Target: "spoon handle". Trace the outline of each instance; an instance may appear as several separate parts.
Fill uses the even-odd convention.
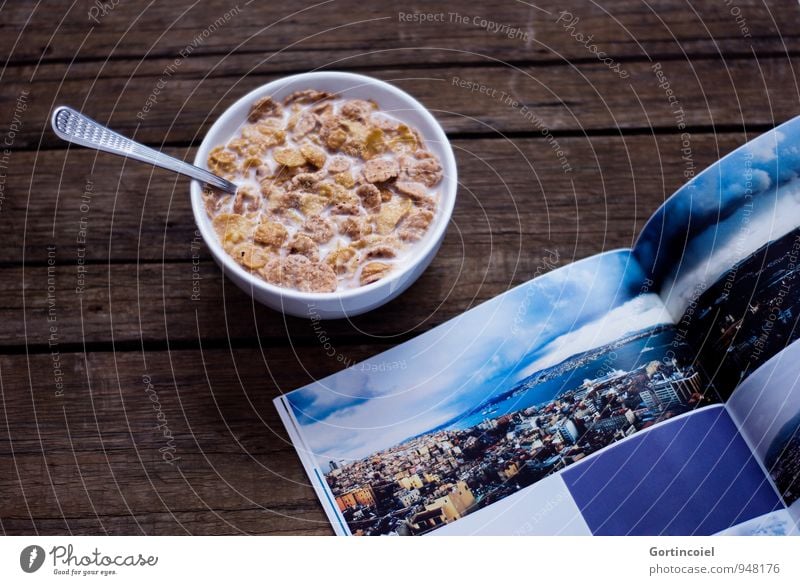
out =
[[[206,170],[172,157],[136,142],[113,131],[67,106],[59,106],[52,112],[51,123],[54,131],[63,140],[86,147],[145,162],[192,178],[230,193],[235,193],[237,188],[235,184]]]

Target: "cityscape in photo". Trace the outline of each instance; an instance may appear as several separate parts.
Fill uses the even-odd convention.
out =
[[[562,469],[623,438],[692,409],[719,401],[714,391],[707,390],[706,374],[693,366],[693,356],[671,325],[658,325],[573,356],[553,366],[534,373],[442,425],[354,461],[329,460],[323,470],[337,507],[354,535],[422,535],[491,504]]]
[[[699,356],[719,392],[727,398],[745,377],[800,336],[797,325],[800,314],[800,287],[797,279],[800,259],[800,229],[795,229],[757,250],[727,271],[690,306],[681,322],[688,323],[687,332],[688,341],[699,349]]]
[[[799,338],[800,294],[797,278],[800,255],[800,122],[798,118],[740,148],[688,182],[648,222],[632,250],[610,251],[560,268],[513,289],[408,342],[375,357],[374,363],[358,364],[286,395],[284,404],[302,441],[301,453],[310,475],[325,482],[325,500],[341,531],[359,535],[424,535],[482,510],[566,469],[561,478],[591,478],[598,466],[611,476],[630,480],[633,474],[615,456],[658,435],[667,442],[675,439],[661,423],[705,406],[730,400],[743,426],[727,430],[766,437],[740,445],[747,458],[757,449],[760,462],[751,472],[768,488],[762,502],[748,497],[741,505],[760,517],[777,505],[776,485],[787,505],[800,502],[800,413],[783,408],[779,424],[771,424],[753,404],[773,404],[762,397],[770,383],[746,387],[754,372]],[[676,496],[681,508],[671,516],[652,504],[645,492],[636,520],[649,513],[667,526],[694,521],[691,505],[705,510],[706,495],[693,503]],[[742,509],[737,505],[707,514],[699,521],[712,533],[739,521],[728,512]],[[634,508],[628,489],[620,489],[614,516],[621,523]],[[744,469],[737,459],[730,479],[715,476],[697,486],[733,486]],[[694,458],[709,429],[698,428],[686,460]],[[648,474],[653,462],[639,458],[629,460]],[[681,419],[696,422],[716,408]],[[588,488],[584,503],[597,499],[596,488]],[[386,365],[403,362],[402,372]],[[603,448],[633,438],[601,454]],[[779,526],[768,521],[764,526],[773,531]],[[677,476],[670,469],[667,487]],[[727,458],[734,451],[722,444]],[[768,485],[764,466],[775,485]]]

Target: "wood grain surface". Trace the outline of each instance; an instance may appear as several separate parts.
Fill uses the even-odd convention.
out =
[[[5,3],[0,14],[0,236],[0,530],[6,534],[326,534],[332,533],[271,402],[276,396],[393,347],[532,277],[553,250],[563,265],[602,251],[632,245],[646,219],[685,179],[750,138],[799,113],[799,6],[794,0],[766,1],[609,0],[536,3],[514,1],[390,3],[347,0],[285,3],[236,0],[121,2],[104,14],[92,12],[93,2]],[[395,83],[421,100],[443,125],[457,154],[460,184],[457,204],[443,247],[426,273],[401,297],[366,316],[323,324],[338,356],[328,357],[310,320],[285,316],[255,304],[225,278],[196,234],[188,199],[188,181],[150,167],[64,145],[48,128],[53,106],[66,103],[136,139],[189,161],[214,118],[243,93],[283,75],[316,69],[357,71]],[[165,421],[174,443],[174,464],[163,462]],[[553,155],[552,140],[564,151],[570,171]],[[192,273],[199,273],[199,294],[193,298]],[[494,25],[517,31],[513,35],[491,30]]]

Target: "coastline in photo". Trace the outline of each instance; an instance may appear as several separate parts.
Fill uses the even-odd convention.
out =
[[[442,425],[355,461],[329,460],[323,469],[325,480],[345,521],[353,534],[424,534],[483,508],[545,478],[626,437],[691,410],[718,401],[716,395],[704,393],[704,374],[693,367],[688,347],[676,341],[674,327],[656,326],[575,356],[528,377]]]

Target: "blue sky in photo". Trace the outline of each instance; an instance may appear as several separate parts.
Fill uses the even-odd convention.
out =
[[[679,319],[700,283],[700,290],[711,285],[730,268],[765,244],[789,232],[800,224],[800,116],[745,144],[696,176],[674,194],[654,215],[643,230],[634,248],[636,256],[644,269],[651,272],[673,317]]]
[[[321,466],[331,459],[358,459],[435,428],[478,405],[490,395],[505,390],[530,374],[558,363],[571,356],[608,343],[627,334],[670,321],[657,294],[643,292],[644,275],[628,251],[615,251],[592,257],[555,270],[499,296],[406,343],[364,362],[286,395],[305,439]]]

